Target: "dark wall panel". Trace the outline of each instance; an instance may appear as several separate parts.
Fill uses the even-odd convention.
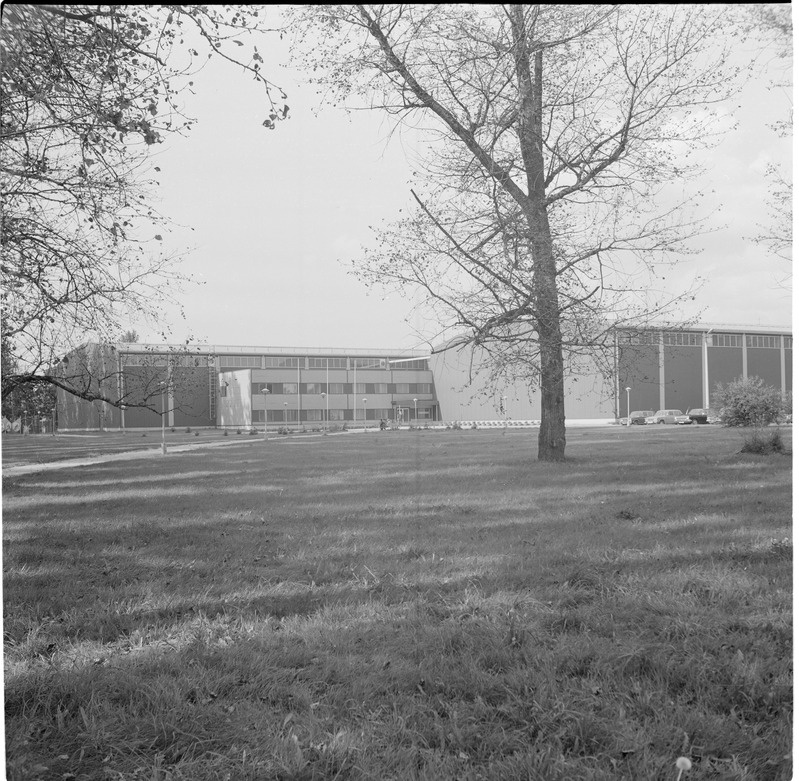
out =
[[[671,409],[679,409],[684,412],[692,407],[701,407],[703,402],[702,381],[702,352],[701,347],[686,347],[664,346],[665,407]]]
[[[659,382],[658,349],[657,345],[619,345],[619,361],[618,365],[620,412],[622,417],[627,414],[626,387],[630,386],[630,405],[631,411],[649,409],[655,411],[659,408],[660,398]]]
[[[707,348],[708,358],[708,365],[709,387],[711,395],[711,404],[713,394],[718,383],[726,384],[742,376],[743,370],[743,353],[741,347],[730,347],[712,346]]]
[[[786,392],[792,392],[792,349],[785,349],[785,361],[786,383]]]
[[[758,377],[764,380],[767,384],[775,387],[781,390],[780,350],[776,349],[760,348],[747,348],[747,373],[748,377]]]
[[[210,419],[209,398],[209,372],[207,367],[193,367],[189,368],[177,368],[173,370],[174,400],[175,404],[174,421],[174,426],[204,426],[215,425],[215,421]]]

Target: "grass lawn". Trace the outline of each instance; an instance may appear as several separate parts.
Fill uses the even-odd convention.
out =
[[[570,430],[567,463],[536,463],[536,431],[405,431],[258,442],[5,478],[3,499],[5,678],[8,779],[248,780],[253,779],[671,779],[677,779],[676,758],[690,757],[694,765],[681,779],[767,780],[791,778],[792,683],[791,578],[791,457],[740,455],[741,434],[711,426]]]

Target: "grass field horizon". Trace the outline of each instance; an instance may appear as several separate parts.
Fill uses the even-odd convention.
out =
[[[569,430],[568,461],[553,465],[535,461],[536,431],[406,431],[255,442],[4,478],[4,623],[7,773],[9,779],[208,779],[677,779],[676,758],[690,756],[694,766],[682,779],[778,780],[791,778],[792,702],[791,457],[741,455],[741,433],[713,426]]]

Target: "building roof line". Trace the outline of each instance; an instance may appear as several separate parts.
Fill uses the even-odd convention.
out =
[[[157,353],[182,352],[197,354],[221,354],[281,356],[294,357],[304,356],[333,357],[396,357],[421,358],[430,356],[430,350],[392,348],[328,348],[282,347],[249,345],[167,344],[132,343],[115,343],[111,345],[117,350],[126,353],[148,352]]]

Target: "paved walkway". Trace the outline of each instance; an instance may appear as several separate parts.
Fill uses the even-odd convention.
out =
[[[98,464],[107,462],[133,460],[142,458],[163,457],[160,444],[157,448],[111,453],[99,454],[95,456],[67,459],[57,461],[41,463],[30,463],[4,467],[2,471],[3,477],[7,477],[39,472]],[[204,442],[195,444],[169,445],[167,449],[167,454],[186,452],[207,448],[220,447],[245,444],[249,445],[258,442],[263,443],[263,438],[249,440],[240,440],[213,442]]]
[[[2,467],[2,477],[9,477],[45,471],[93,465],[107,462],[133,460],[143,458],[163,457],[160,443],[157,447],[123,452],[99,454],[95,456],[82,457],[42,463],[28,463]],[[227,441],[205,442],[167,446],[167,455],[210,448],[264,443],[263,436],[244,439],[234,439]],[[266,440],[269,445],[298,444],[327,435],[320,433],[316,434],[303,434],[301,439],[293,439],[289,437],[274,437]],[[351,432],[330,432],[328,436],[335,436]]]

